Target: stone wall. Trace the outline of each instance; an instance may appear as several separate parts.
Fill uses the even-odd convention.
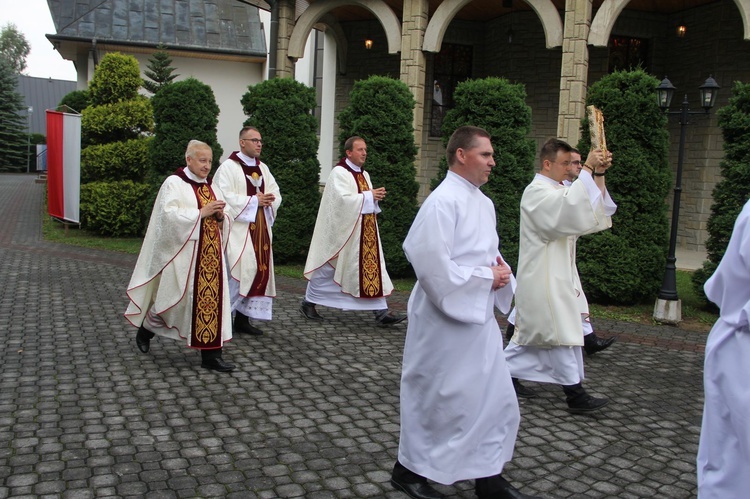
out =
[[[720,178],[719,163],[723,157],[722,142],[716,111],[728,101],[734,81],[750,82],[750,42],[743,40],[743,28],[738,9],[732,0],[722,1],[691,9],[680,18],[623,11],[611,34],[649,39],[650,49],[650,72],[660,79],[667,75],[678,90],[671,109],[678,110],[685,92],[693,110],[698,110],[698,88],[710,74],[722,86],[716,108],[707,116],[693,116],[687,131],[678,240],[678,246],[703,253],[713,187]],[[528,102],[532,109],[532,136],[539,146],[546,139],[557,134],[561,48],[546,49],[541,22],[533,11],[519,11],[487,23],[453,22],[445,34],[444,43],[473,45],[474,77],[498,76],[525,85]],[[387,53],[384,33],[376,21],[343,24],[349,44],[346,74],[339,76],[336,92],[336,115],[348,102],[348,95],[355,81],[376,74],[399,78],[400,56]],[[417,180],[420,184],[419,199],[423,200],[429,192],[430,179],[436,175],[444,150],[441,139],[430,135],[431,99],[426,99],[421,149],[422,167]],[[608,72],[608,49],[589,46],[589,86]],[[680,127],[678,117],[672,116],[669,123],[671,137],[670,162],[676,172]],[[426,54],[426,82],[433,81],[432,54]],[[684,21],[688,29],[685,38],[678,38],[674,32],[678,21]],[[366,35],[375,41],[371,51],[363,48]],[[671,205],[671,193],[664,202]]]

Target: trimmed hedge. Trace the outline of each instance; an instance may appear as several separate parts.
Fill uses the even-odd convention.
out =
[[[668,145],[667,117],[658,107],[653,91],[660,81],[641,70],[615,72],[606,76],[591,86],[587,98],[587,105],[596,105],[604,114],[607,145],[613,154],[613,165],[608,171],[606,179],[607,187],[618,207],[610,230],[579,238],[577,263],[583,286],[589,300],[599,303],[629,305],[653,300],[662,282],[668,246],[669,227],[665,200],[673,183],[671,170],[668,163]],[[588,119],[584,118],[581,126],[582,138],[578,146],[585,160],[591,146]]]
[[[417,150],[414,140],[413,117],[414,99],[406,84],[398,80],[381,76],[373,76],[367,79],[356,82],[350,94],[350,102],[339,116],[339,140],[341,157],[345,156],[344,143],[351,136],[360,136],[367,142],[368,154],[364,167],[370,175],[374,188],[385,187],[388,195],[380,204],[382,211],[378,216],[378,224],[387,270],[392,277],[412,276],[414,271],[403,253],[402,244],[418,210],[416,198],[419,186],[415,179],[416,175],[414,161]]]
[[[150,101],[137,93],[141,81],[137,62],[135,58],[117,53],[112,53],[105,56],[97,67],[90,88],[90,105],[82,113],[82,136],[85,147],[82,151],[82,175],[85,182],[81,187],[81,226],[105,236],[132,236],[141,234],[146,226],[152,189],[148,184],[143,183],[148,139],[144,134],[153,128],[153,115]]]
[[[65,106],[74,111],[80,113],[90,105],[90,96],[88,90],[75,90],[65,95],[61,100],[58,107]]]
[[[158,187],[166,177],[173,173],[176,168],[185,165],[185,153],[189,140],[196,139],[206,143],[212,147],[214,168],[218,166],[223,150],[217,140],[217,127],[220,110],[211,87],[194,78],[188,79],[163,86],[151,99],[156,124],[154,128],[155,136],[150,146],[149,153],[153,169],[151,182]]]
[[[138,182],[144,178],[150,165],[148,151],[152,138],[139,138],[125,141],[89,146],[81,151],[81,183],[87,183],[97,181],[109,181],[132,180]]]
[[[279,185],[283,200],[274,225],[274,261],[279,264],[296,263],[304,264],[309,247],[320,199],[319,182],[320,167],[317,157],[318,143],[316,118],[311,114],[316,104],[315,90],[289,78],[274,78],[249,87],[241,100],[244,112],[248,117],[244,124],[257,127],[264,140],[261,160],[267,164]]]
[[[100,144],[120,140],[127,140],[139,137],[142,132],[150,132],[153,128],[153,113],[151,102],[144,96],[138,95],[131,100],[118,102],[113,104],[91,105],[82,112],[81,124],[87,144]]]
[[[460,126],[478,126],[490,133],[496,165],[488,181],[481,189],[494,202],[497,218],[497,231],[500,237],[502,254],[513,270],[517,268],[520,221],[520,202],[523,191],[534,177],[535,142],[527,136],[531,130],[531,108],[525,103],[526,93],[523,85],[510,83],[507,79],[493,77],[482,79],[468,80],[457,85],[454,95],[455,107],[446,114],[442,127],[442,139],[445,147],[453,132]],[[431,182],[433,190],[445,176],[447,171],[447,160],[442,157],[438,177]]]
[[[134,99],[137,95],[143,81],[140,75],[140,68],[137,60],[133,57],[116,52],[107,54],[101,59],[89,84],[90,105],[98,105],[111,104]]]
[[[104,236],[119,237],[138,236],[142,235],[147,223],[150,210],[149,204],[151,187],[147,184],[126,180],[111,182],[93,182],[81,186],[80,214],[82,226],[95,231]]]
[[[750,196],[750,83],[735,82],[732,95],[727,105],[718,111],[718,123],[722,130],[723,139],[724,159],[720,164],[721,172],[723,179],[715,186],[712,194],[714,201],[707,224],[708,234],[706,245],[708,260],[704,262],[703,266],[693,274],[693,285],[697,294],[705,298],[703,287],[706,281],[713,273],[724,255],[737,217]]]

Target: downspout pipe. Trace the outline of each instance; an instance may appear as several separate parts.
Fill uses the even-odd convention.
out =
[[[271,18],[269,51],[268,60],[269,58],[268,74],[268,78],[272,79],[276,77],[277,69],[278,36],[279,26],[279,9],[278,0],[265,0],[271,6]]]

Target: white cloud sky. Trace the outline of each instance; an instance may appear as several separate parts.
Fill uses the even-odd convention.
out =
[[[27,58],[27,66],[24,74],[30,76],[76,81],[76,72],[73,62],[63,59],[59,53],[53,49],[52,45],[44,34],[55,34],[54,26],[46,0],[0,0],[0,28],[9,23],[13,23],[19,31],[23,33],[30,45],[31,50]]]

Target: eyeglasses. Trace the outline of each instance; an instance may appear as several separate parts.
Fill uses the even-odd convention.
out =
[[[240,139],[240,141],[245,141],[247,140],[252,142],[255,144],[263,144],[262,139],[254,138],[247,139],[243,138],[244,139]]]

